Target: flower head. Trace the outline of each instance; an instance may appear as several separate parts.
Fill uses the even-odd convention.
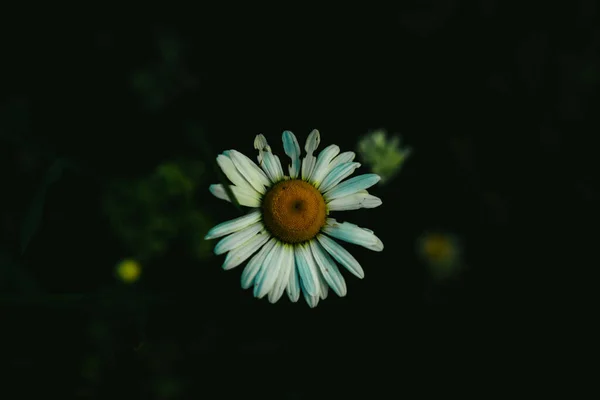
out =
[[[136,281],[140,278],[141,272],[141,267],[139,263],[135,260],[131,259],[125,259],[119,263],[116,267],[116,273],[119,279],[126,283],[132,283]]]
[[[329,212],[377,207],[382,204],[381,199],[369,194],[366,190],[381,179],[377,174],[365,174],[346,180],[361,164],[354,161],[354,152],[342,152],[336,144],[324,148],[317,156],[313,155],[320,142],[320,133],[314,129],[310,134],[304,147],[306,154],[302,160],[299,143],[291,131],[283,131],[284,151],[291,160],[286,173],[278,156],[273,154],[264,135],[257,135],[253,145],[258,151],[257,164],[244,155],[234,150],[225,151],[217,157],[217,162],[231,183],[227,189],[221,184],[211,185],[209,189],[218,198],[231,202],[227,192],[232,193],[240,205],[252,208],[246,215],[217,225],[208,232],[205,239],[224,237],[215,245],[215,254],[227,253],[223,266],[226,270],[236,267],[251,258],[242,273],[241,281],[243,289],[253,287],[255,297],[261,298],[267,295],[270,302],[276,303],[286,291],[291,301],[296,302],[302,293],[310,307],[315,307],[321,299],[326,299],[330,287],[339,296],[346,296],[346,283],[338,267],[338,263],[361,279],[365,275],[358,261],[333,238],[359,245],[374,251],[383,251],[383,243],[372,231],[347,222],[341,223],[328,217]]]
[[[460,239],[455,234],[439,232],[427,232],[420,236],[417,241],[417,250],[420,256],[434,277],[438,279],[444,279],[451,276],[462,268],[462,248]]]
[[[376,130],[365,135],[358,143],[358,152],[363,161],[369,165],[373,172],[381,176],[381,182],[382,184],[392,179],[401,169],[406,160],[412,154],[412,149],[401,145],[401,139],[399,135],[388,137],[385,130]]]

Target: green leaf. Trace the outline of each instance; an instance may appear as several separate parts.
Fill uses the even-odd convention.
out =
[[[64,170],[69,164],[62,159],[56,159],[49,167],[45,175],[43,180],[33,198],[30,206],[26,214],[21,227],[21,252],[24,253],[30,241],[38,229],[42,219],[46,195],[49,187],[54,183],[59,180]]]

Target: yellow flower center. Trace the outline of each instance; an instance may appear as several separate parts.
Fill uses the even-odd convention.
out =
[[[432,261],[437,262],[448,261],[452,257],[453,253],[453,246],[450,240],[445,236],[436,234],[432,234],[426,239],[424,247],[426,253]]]
[[[280,240],[287,243],[300,243],[311,239],[317,235],[325,223],[327,213],[324,199],[320,192],[311,184],[301,180],[295,179],[280,182],[276,184],[265,194],[262,205],[263,218],[266,228],[276,237]]]
[[[117,264],[117,274],[119,278],[123,281],[127,283],[131,283],[137,281],[141,274],[141,268],[140,264],[136,261],[131,259],[127,259]]]

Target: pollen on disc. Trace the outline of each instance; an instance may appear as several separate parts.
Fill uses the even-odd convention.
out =
[[[275,184],[265,195],[262,206],[264,224],[271,233],[280,240],[287,243],[300,243],[314,238],[324,225],[326,218],[326,205],[323,197],[319,191],[311,184],[301,180],[287,180]]]

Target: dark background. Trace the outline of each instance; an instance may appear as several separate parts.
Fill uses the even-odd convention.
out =
[[[140,17],[130,21],[49,19],[5,31],[0,146],[2,169],[1,224],[2,234],[2,360],[10,366],[10,379],[22,396],[39,391],[83,398],[191,398],[221,396],[304,398],[362,392],[375,396],[445,387],[445,378],[456,375],[453,385],[470,387],[499,371],[510,376],[498,387],[529,378],[528,364],[542,340],[529,331],[549,306],[531,293],[542,288],[553,263],[540,261],[560,242],[554,231],[574,228],[595,195],[591,173],[593,150],[581,142],[599,127],[595,105],[600,77],[598,6],[594,1],[553,2],[441,1],[404,2],[397,9],[279,10],[273,9],[179,10],[171,22],[157,23]],[[234,207],[208,195],[208,185],[220,181],[211,164],[218,153],[232,147],[254,158],[254,136],[262,132],[282,158],[281,131],[293,130],[302,145],[314,128],[321,130],[322,148],[332,143],[353,151],[360,136],[378,127],[400,135],[413,152],[396,179],[371,189],[384,202],[380,208],[347,212],[337,217],[373,229],[386,247],[381,254],[350,246],[367,273],[363,281],[346,274],[349,293],[343,300],[332,294],[315,309],[283,299],[274,306],[239,288],[240,267],[225,273],[220,267],[224,256],[191,257],[185,233],[176,233],[163,253],[144,259],[141,281],[129,286],[116,280],[113,269],[120,259],[138,256],[119,238],[102,204],[113,183],[141,180],[162,163],[180,159],[201,161],[205,168],[194,194],[195,211],[216,223],[238,216]],[[439,229],[461,237],[466,268],[447,282],[434,282],[416,253],[416,240],[424,231]],[[68,166],[47,187],[39,219],[28,217],[56,159]],[[160,48],[164,41],[182,49],[172,57]]]

